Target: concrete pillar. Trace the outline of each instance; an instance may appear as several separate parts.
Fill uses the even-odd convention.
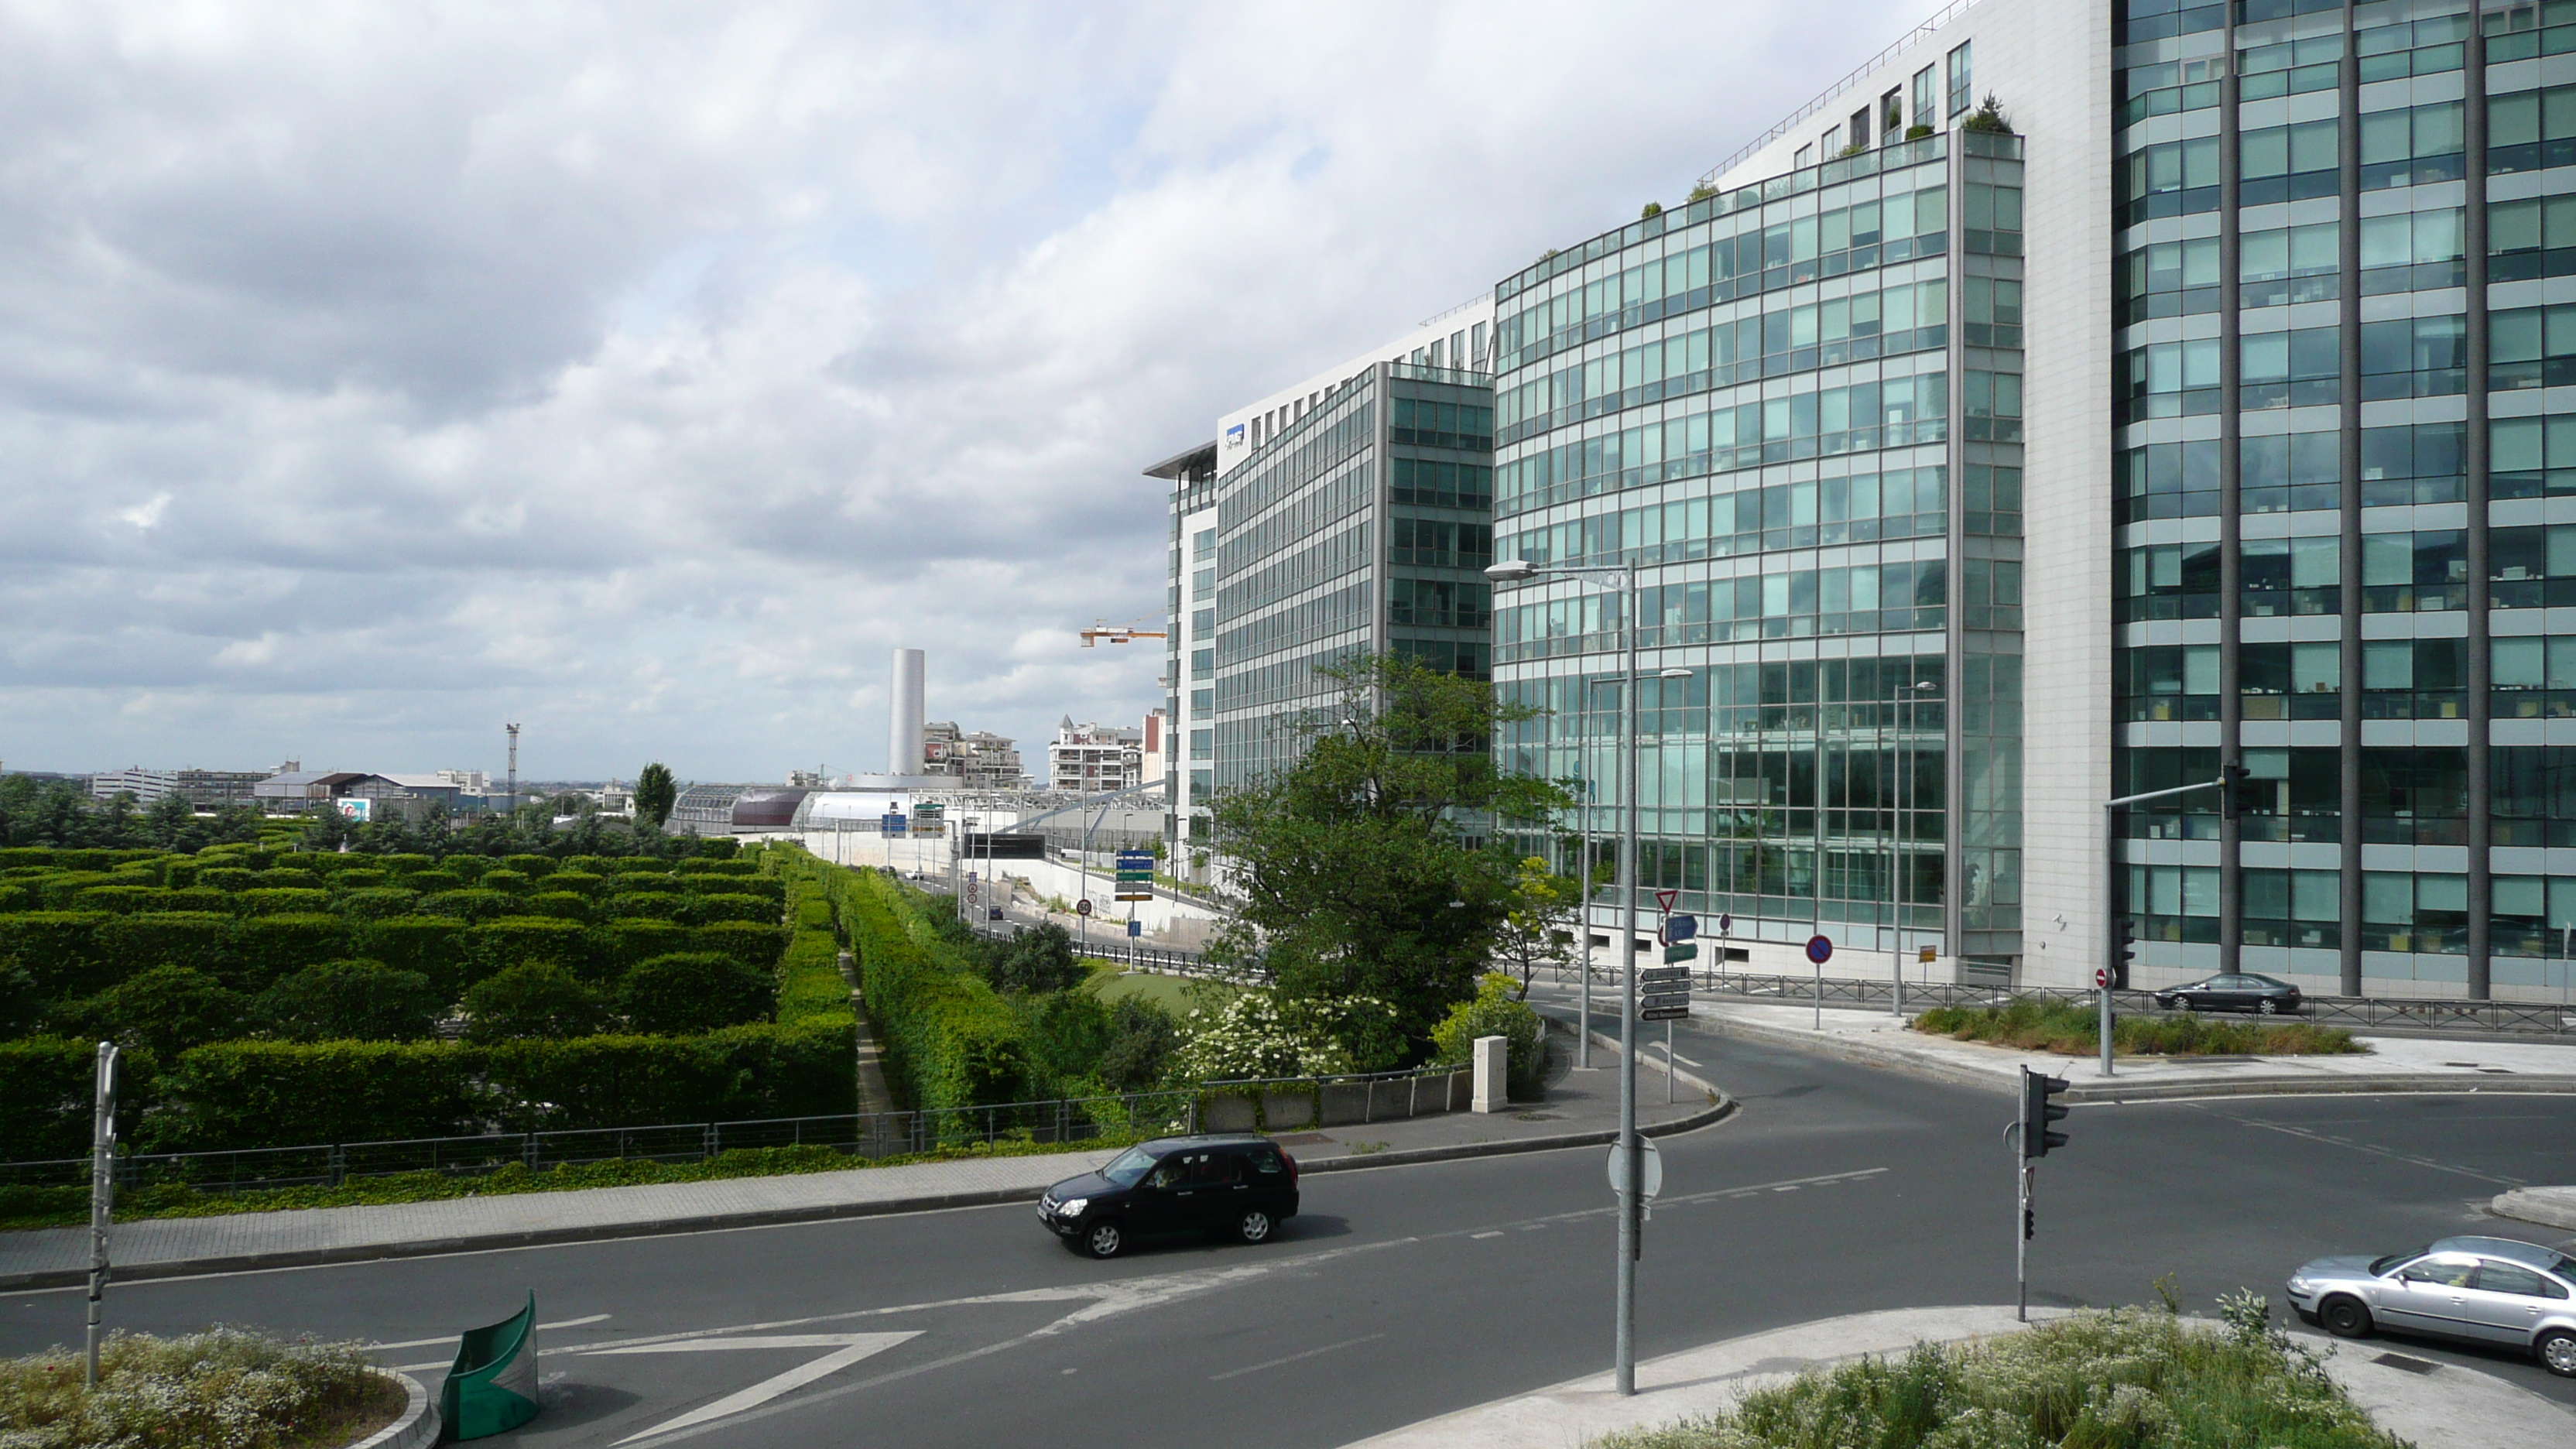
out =
[[[1498,1113],[1507,1109],[1507,1090],[1508,1039],[1500,1035],[1478,1037],[1473,1044],[1474,1087],[1472,1111],[1479,1113]]]

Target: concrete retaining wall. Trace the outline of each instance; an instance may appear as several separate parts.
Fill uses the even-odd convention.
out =
[[[1358,1124],[1469,1110],[1473,1103],[1474,1072],[1466,1069],[1371,1081],[1279,1083],[1239,1092],[1214,1089],[1200,1098],[1200,1118],[1205,1130],[1221,1132],[1294,1130]]]

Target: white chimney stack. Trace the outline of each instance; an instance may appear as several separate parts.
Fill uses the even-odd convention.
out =
[[[897,649],[893,652],[889,728],[888,774],[915,777],[923,772],[926,655],[921,649]]]

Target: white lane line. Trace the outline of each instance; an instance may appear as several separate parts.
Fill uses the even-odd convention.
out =
[[[1501,1237],[1505,1235],[1500,1229],[1491,1231],[1477,1232],[1470,1235],[1472,1239],[1485,1239]]]
[[[1209,1376],[1211,1382],[1223,1381],[1240,1376],[1313,1358],[1333,1351],[1384,1338],[1384,1332],[1350,1339],[1261,1363],[1230,1370]]]
[[[459,1341],[460,1333],[445,1336],[406,1341],[367,1344],[367,1350],[377,1352],[422,1347]],[[574,1319],[535,1325],[538,1331],[547,1332],[607,1321],[612,1315],[603,1313]]]
[[[686,1341],[644,1346],[617,1345],[589,1351],[598,1354],[683,1352],[827,1347],[833,1351],[680,1416],[616,1441],[620,1445],[683,1430],[752,1409],[791,1391],[920,1335],[919,1330],[879,1333],[773,1335],[728,1339]]]

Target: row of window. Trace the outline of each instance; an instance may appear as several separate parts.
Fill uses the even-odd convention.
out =
[[[1539,451],[1497,466],[1497,509],[1506,515],[1611,490],[1775,463],[1947,440],[1947,375],[1933,372],[1732,405],[1567,446]],[[1614,458],[1607,444],[1613,435],[1620,441]],[[1568,476],[1560,465],[1583,468]]]
[[[1362,519],[1358,524],[1303,543],[1267,567],[1231,577],[1219,590],[1218,608],[1223,617],[1231,622],[1268,604],[1329,583],[1367,567],[1372,561],[1373,520]]]
[[[1640,647],[1726,642],[1732,640],[1940,628],[1949,571],[1945,560],[1926,560],[1750,575],[1737,578],[1650,586],[1639,591]],[[1507,660],[1584,654],[1616,647],[1608,638],[1620,629],[1620,603],[1615,596],[1590,595],[1497,609],[1495,637]],[[2019,607],[2019,565],[1978,559],[1980,583],[1991,609],[1998,594]]]
[[[1797,306],[1772,309],[1611,353],[1497,388],[1495,414],[1501,442],[1512,443],[1541,430],[1716,387],[1946,345],[1947,281],[1934,279]],[[2004,298],[2012,322],[2019,323],[2018,283]],[[1980,294],[1992,323],[1995,300],[1990,286]]]
[[[1371,626],[1371,585],[1363,581],[1223,629],[1217,636],[1217,659],[1225,665]]]
[[[2356,928],[2361,949],[2430,954],[2465,954],[2467,947],[2467,881],[2461,874],[2372,872],[2362,873],[2363,914]],[[2332,871],[2247,869],[2242,872],[2242,940],[2249,945],[2335,949],[2343,942],[2339,875]],[[2131,865],[2128,870],[2128,909],[2142,919],[2141,939],[2176,941],[2216,940],[2219,911],[2219,870],[2213,867]],[[2548,957],[2562,954],[2557,934],[2576,922],[2576,879],[2499,875],[2493,879],[2489,948],[2498,955]]]
[[[1339,471],[1289,497],[1285,505],[1245,526],[1234,529],[1221,547],[1214,549],[1214,564],[1196,571],[1205,575],[1221,569],[1229,578],[1237,578],[1266,560],[1276,560],[1339,521],[1370,508],[1373,481],[1366,453],[1345,460]],[[1197,555],[1204,560],[1211,550],[1202,547]]]
[[[1228,534],[1281,499],[1323,477],[1374,444],[1374,400],[1363,395],[1320,424],[1302,429],[1272,456],[1255,456],[1229,475],[1219,502],[1219,529]]]
[[[2242,540],[2239,561],[2242,612],[2247,616],[2328,615],[2339,612],[2342,539],[2326,536]],[[2389,611],[2372,605],[2411,592],[2417,609],[2465,606],[2467,573],[2464,534],[2458,530],[2365,533],[2359,538],[2365,612]],[[2528,525],[2489,530],[2489,605],[2500,610],[2576,605],[2576,525]],[[2220,544],[2204,543],[2144,546],[2123,551],[2128,598],[2202,596],[2204,603],[2137,613],[2144,618],[2215,617]],[[2462,600],[2458,605],[2425,603],[2435,596]]]
[[[1491,622],[1491,588],[1482,581],[1414,578],[1399,576],[1388,581],[1388,622],[1392,625],[1412,625],[1484,629]]]
[[[2352,752],[2363,783],[2360,834],[2366,843],[2464,845],[2469,789],[2465,750],[2457,747],[2418,746],[2405,748],[2363,748]],[[2249,748],[2242,755],[2254,782],[2240,797],[2245,840],[2337,841],[2343,828],[2339,780],[2345,751],[2335,747]],[[2488,749],[2487,793],[2492,845],[2576,847],[2576,747],[2495,744]],[[2220,752],[2213,748],[2129,748],[2115,756],[2125,795],[2217,779]],[[2189,796],[2132,807],[2125,812],[2128,834],[2143,838],[2217,839],[2220,801]]]
[[[2358,472],[2363,507],[2459,501],[2465,494],[2465,422],[2390,425],[2362,429]],[[2337,509],[2341,498],[2341,437],[2339,431],[2251,436],[2240,439],[2240,512],[2247,514]],[[2213,439],[2136,446],[2116,454],[2113,477],[2118,521],[2215,516],[2220,512],[2220,442]],[[2510,420],[2512,429],[2490,423],[2490,443],[2511,434],[2517,441],[2520,472],[2490,475],[2495,497],[2537,496],[2547,489],[2547,439],[2540,419]]]
[[[2461,719],[2470,641],[2462,639],[2363,640],[2360,649],[2363,718]],[[2338,642],[2240,644],[2238,689],[2246,719],[2337,719],[2343,654]],[[2136,647],[2125,650],[2115,674],[2124,719],[2134,721],[2205,721],[2218,719],[2222,680],[2218,645]],[[2496,695],[2493,713],[2506,718],[2568,717],[2548,696],[2576,691],[2576,636],[2514,636],[2490,640],[2490,688]]]
[[[1393,503],[1489,510],[1493,501],[1493,470],[1489,465],[1445,460],[1418,459],[1400,456],[1390,460],[1389,498]]]
[[[1947,186],[1934,185],[1771,224],[1645,262],[1576,288],[1570,288],[1504,317],[1498,324],[1501,370],[1506,373],[1592,339],[1688,311],[1803,283],[1942,253],[1946,249]],[[2006,206],[2018,225],[2018,191]]]
[[[1729,495],[1684,499],[1574,519],[1502,536],[1500,553],[1538,563],[1610,564],[1634,556],[1640,563],[1668,563],[1781,549],[1941,535],[1947,530],[1946,467],[1934,466],[1747,488]],[[2020,469],[1985,467],[1978,470],[1987,488],[1986,504],[2019,512]]]
[[[1492,406],[1473,402],[1440,401],[1399,395],[1392,400],[1389,437],[1392,443],[1485,452],[1491,450],[1495,418]]]

